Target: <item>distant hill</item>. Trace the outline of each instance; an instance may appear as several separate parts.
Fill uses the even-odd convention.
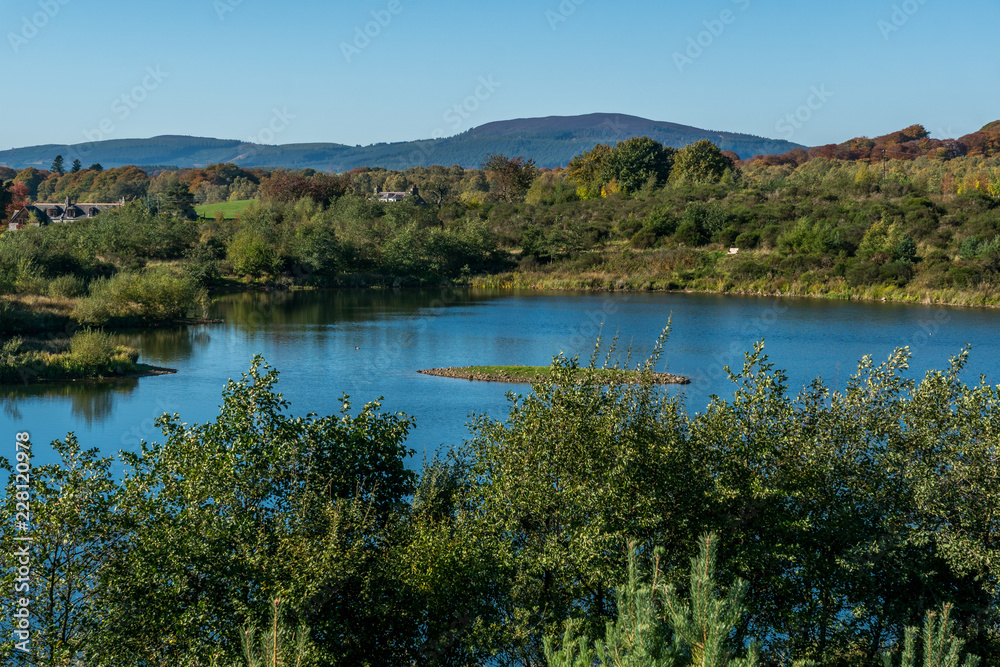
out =
[[[77,157],[85,167],[97,162],[107,168],[138,164],[166,164],[189,168],[229,162],[245,167],[279,167],[341,172],[357,167],[379,167],[398,169],[435,164],[477,167],[488,152],[531,157],[541,167],[565,166],[576,155],[590,149],[598,143],[613,143],[632,137],[646,135],[662,143],[679,148],[705,138],[745,158],[784,153],[800,146],[791,142],[729,132],[718,132],[620,114],[591,114],[580,116],[532,118],[489,123],[449,138],[378,144],[356,147],[333,143],[291,144],[279,146],[259,145],[240,141],[181,136],[160,136],[149,139],[121,139],[74,145],[46,145],[0,151],[0,164],[19,169],[30,167],[47,169],[56,155],[62,154],[68,166]]]

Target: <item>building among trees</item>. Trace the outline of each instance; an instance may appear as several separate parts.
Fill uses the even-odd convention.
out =
[[[380,186],[375,188],[375,196],[377,201],[389,203],[400,202],[409,197],[414,197],[418,204],[424,201],[420,198],[418,188],[414,183],[408,192],[393,192],[383,191]]]
[[[124,203],[124,198],[115,203],[73,203],[69,196],[62,204],[42,203],[28,204],[22,207],[13,215],[8,223],[9,231],[16,231],[31,226],[39,226],[47,224],[68,222],[76,220],[92,218],[104,211],[121,207]]]

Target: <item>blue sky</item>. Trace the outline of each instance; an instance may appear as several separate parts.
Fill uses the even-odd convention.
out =
[[[829,0],[736,0],[641,2],[626,0],[512,0],[490,3],[418,0],[330,1],[204,0],[141,2],[118,0],[4,0],[0,8],[0,60],[6,86],[0,109],[0,148],[176,134],[259,140],[264,143],[333,142],[361,144],[449,135],[492,120],[612,111],[718,130],[745,132],[815,145],[880,134],[921,122],[936,136],[960,136],[1000,117],[1000,52],[993,33],[1000,22],[1000,4],[993,0]]]

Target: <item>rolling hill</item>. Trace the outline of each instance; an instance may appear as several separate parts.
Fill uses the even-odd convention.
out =
[[[679,148],[705,138],[743,157],[780,154],[800,146],[794,143],[743,134],[713,131],[619,114],[590,114],[580,116],[560,116],[520,119],[489,123],[448,138],[377,144],[362,147],[331,143],[290,144],[278,146],[253,144],[239,141],[171,135],[142,139],[122,139],[72,145],[53,144],[0,151],[0,164],[19,169],[29,167],[48,168],[56,155],[63,155],[67,164],[78,158],[86,166],[96,162],[107,168],[129,165],[175,165],[179,167],[196,167],[216,163],[232,162],[243,167],[279,167],[340,172],[363,166],[399,169],[434,164],[477,167],[488,152],[532,157],[540,167],[565,166],[571,158],[599,143],[614,143],[631,137],[646,135],[662,143]]]

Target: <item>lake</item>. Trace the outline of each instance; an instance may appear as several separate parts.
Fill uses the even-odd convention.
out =
[[[502,417],[507,413],[507,391],[528,392],[525,385],[496,385],[420,375],[417,370],[435,367],[498,364],[545,365],[559,352],[588,359],[602,330],[607,341],[617,335],[620,350],[631,347],[633,359],[645,358],[670,317],[674,322],[665,357],[666,370],[693,378],[693,384],[666,389],[683,394],[688,411],[703,411],[713,393],[728,398],[733,392],[721,369],[727,364],[737,369],[755,341],[766,338],[766,352],[777,367],[786,370],[792,392],[819,376],[831,385],[842,389],[864,354],[882,362],[896,346],[909,346],[913,352],[911,377],[944,367],[968,343],[973,349],[964,380],[971,385],[983,374],[992,385],[1000,381],[1000,363],[996,348],[1000,311],[894,304],[687,294],[585,293],[451,289],[247,293],[224,295],[214,300],[211,315],[225,323],[124,334],[122,339],[141,350],[142,362],[178,369],[174,375],[101,383],[65,383],[1,389],[0,433],[11,445],[0,454],[12,456],[15,431],[30,431],[40,465],[53,460],[50,442],[73,430],[84,447],[97,447],[105,454],[136,449],[141,438],[152,441],[160,437],[152,418],[164,412],[178,412],[187,423],[204,422],[216,416],[224,383],[246,371],[257,353],[282,372],[279,388],[290,402],[292,414],[339,412],[343,393],[349,394],[355,409],[382,396],[385,409],[407,413],[417,420],[408,445],[417,451],[412,467],[445,446],[463,442],[472,412]]]

